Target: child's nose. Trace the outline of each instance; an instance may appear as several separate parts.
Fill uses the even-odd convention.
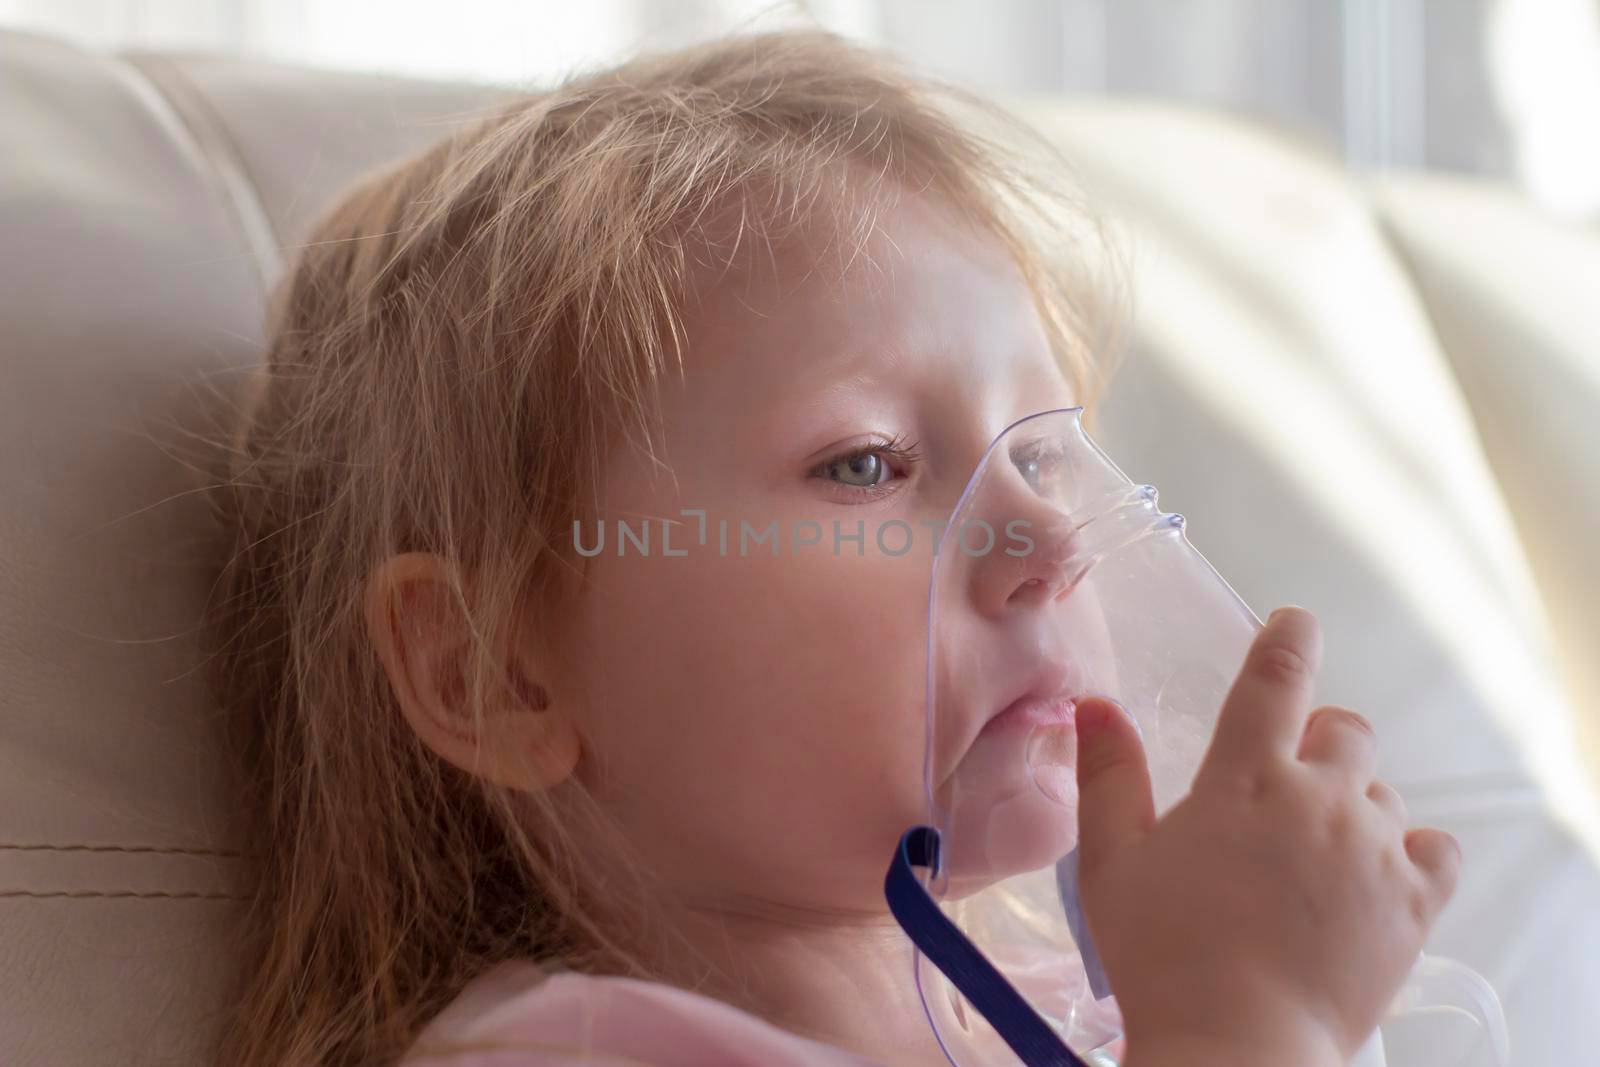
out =
[[[973,515],[994,532],[993,544],[987,552],[977,552],[985,538],[981,532],[965,537],[960,550],[969,554],[972,594],[979,612],[994,618],[1016,611],[1036,610],[1057,600],[1069,592],[1074,572],[1078,568],[1076,522],[1061,502],[1039,495],[1019,473],[995,479],[985,486],[984,506]]]

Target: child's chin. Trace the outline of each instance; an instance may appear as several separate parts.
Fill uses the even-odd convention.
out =
[[[970,804],[955,812],[942,841],[949,878],[950,896],[963,896],[1010,877],[1052,866],[1077,845],[1076,792],[1069,798],[1053,798],[1036,789],[1028,789],[983,808]]]

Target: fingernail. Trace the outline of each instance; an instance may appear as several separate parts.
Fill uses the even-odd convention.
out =
[[[1139,737],[1143,740],[1143,730],[1137,720],[1120,701],[1107,697],[1095,697],[1078,703],[1076,713],[1077,720],[1080,725],[1078,732],[1080,737],[1090,738],[1104,731],[1111,723],[1113,717],[1120,717],[1132,724]]]
[[[1078,724],[1078,735],[1086,739],[1090,739],[1104,731],[1109,721],[1109,717],[1112,712],[1107,701],[1099,698],[1078,703],[1076,709],[1076,720]]]

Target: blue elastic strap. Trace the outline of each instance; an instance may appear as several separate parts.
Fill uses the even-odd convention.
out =
[[[931,826],[915,826],[901,838],[885,879],[885,894],[890,910],[915,945],[988,1021],[1028,1067],[1087,1067],[1083,1062],[946,915],[940,909],[914,871],[919,867],[937,871],[939,855],[939,832]]]
[[[1057,889],[1072,936],[1079,949],[1082,963],[1095,1000],[1103,1000],[1112,995],[1109,982],[1087,926],[1081,906],[1078,888],[1078,853],[1076,848],[1057,863],[1056,870]]]

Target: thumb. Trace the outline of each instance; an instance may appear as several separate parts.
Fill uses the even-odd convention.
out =
[[[1077,702],[1075,715],[1077,742],[1077,771],[1079,802],[1079,843],[1083,868],[1091,868],[1126,844],[1141,837],[1155,821],[1153,796],[1144,748],[1132,717],[1115,702],[1105,697],[1089,697]]]

